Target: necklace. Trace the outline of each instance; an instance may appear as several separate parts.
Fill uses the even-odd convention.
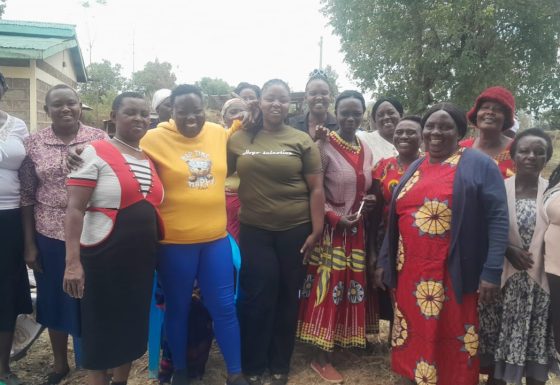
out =
[[[123,145],[135,151],[142,153],[144,151],[139,147],[135,147],[131,145],[130,145],[117,137],[118,136],[113,136],[112,140],[113,139]]]
[[[361,147],[360,142],[356,139],[358,138],[355,139],[357,143],[355,144],[350,143],[345,140],[335,131],[331,131],[330,135],[339,145],[348,151],[355,154],[359,154],[361,149]]]

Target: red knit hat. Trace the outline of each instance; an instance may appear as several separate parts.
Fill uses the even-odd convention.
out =
[[[474,107],[467,113],[467,117],[476,127],[476,121],[477,113],[482,103],[486,101],[493,101],[501,104],[505,109],[505,114],[504,125],[502,130],[506,130],[513,126],[514,122],[515,100],[511,92],[507,89],[500,86],[493,86],[483,91],[477,98]]]

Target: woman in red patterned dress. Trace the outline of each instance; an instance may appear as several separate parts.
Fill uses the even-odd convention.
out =
[[[394,144],[399,154],[398,156],[382,159],[375,165],[372,173],[374,189],[378,189],[382,200],[380,203],[383,209],[383,226],[380,230],[381,235],[384,235],[384,229],[386,225],[386,220],[394,188],[396,187],[404,173],[413,162],[420,156],[421,126],[421,118],[418,116],[406,116],[397,124],[394,134]],[[379,237],[382,241],[383,236]],[[378,248],[382,245],[378,244]]]
[[[423,135],[427,155],[411,165],[396,188],[395,197],[390,209],[388,230],[376,275],[378,286],[396,287],[395,319],[392,334],[392,369],[410,382],[420,385],[478,385],[478,324],[477,301],[494,302],[498,293],[504,255],[507,243],[508,223],[505,189],[498,169],[492,160],[475,151],[458,147],[458,141],[467,131],[466,115],[457,107],[446,102],[432,107],[422,119]]]
[[[400,120],[394,131],[393,142],[399,154],[398,156],[382,159],[374,166],[373,175],[372,190],[378,198],[377,214],[372,227],[376,243],[374,250],[378,253],[385,235],[388,213],[393,191],[408,168],[420,155],[421,127],[421,116],[406,116]],[[389,320],[391,329],[394,316],[392,301],[389,294],[378,291],[372,287],[368,294],[368,298],[376,304],[377,312],[380,319]],[[368,270],[372,276],[375,270],[376,258],[370,258]]]
[[[361,122],[365,108],[364,96],[355,91],[344,91],[338,97],[335,103],[335,112],[339,126],[338,130],[329,132],[328,140],[318,141],[324,174],[324,185],[326,198],[325,211],[325,224],[322,239],[311,256],[301,298],[298,325],[296,336],[301,340],[311,344],[318,348],[310,367],[326,381],[337,383],[343,381],[342,377],[331,364],[329,355],[334,349],[335,345],[343,348],[358,347],[362,348],[366,347],[366,235],[364,214],[372,210],[374,204],[373,195],[367,195],[371,185],[372,152],[355,134]]]
[[[471,123],[475,125],[479,132],[479,137],[467,139],[460,142],[461,147],[473,148],[483,152],[495,160],[501,172],[504,179],[515,175],[515,164],[511,158],[509,149],[513,140],[503,133],[514,125],[515,100],[510,91],[503,87],[495,86],[487,89],[478,96],[472,109],[468,112],[467,117]]]

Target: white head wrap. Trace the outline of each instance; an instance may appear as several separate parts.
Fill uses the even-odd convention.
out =
[[[152,107],[153,111],[156,111],[157,109],[163,101],[171,95],[171,90],[169,89],[158,89],[154,94],[152,100]]]

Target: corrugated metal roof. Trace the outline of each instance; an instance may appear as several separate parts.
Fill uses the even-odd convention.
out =
[[[0,20],[0,34],[34,35],[49,37],[66,37],[68,38],[75,37],[75,26],[68,24],[62,24],[41,22],[13,20]]]
[[[49,23],[29,21],[5,20],[0,20],[0,58],[30,59],[29,60],[45,59],[53,55],[66,49],[70,49],[71,58],[76,70],[77,79],[80,83],[87,81],[87,77],[84,63],[77,39],[74,25]]]

